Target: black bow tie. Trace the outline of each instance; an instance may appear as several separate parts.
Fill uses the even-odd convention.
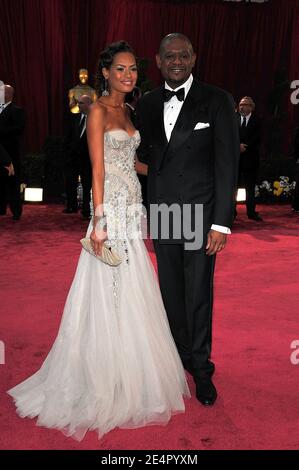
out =
[[[164,101],[166,102],[170,100],[173,96],[176,96],[179,101],[184,101],[185,96],[185,92],[184,88],[180,88],[179,90],[175,91],[170,90],[168,89],[164,89]]]

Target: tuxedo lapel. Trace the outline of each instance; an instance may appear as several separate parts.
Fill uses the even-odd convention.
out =
[[[163,96],[164,87],[162,87],[156,92],[155,99],[153,105],[152,117],[153,127],[153,142],[155,142],[155,147],[159,148],[159,160],[157,163],[157,167],[161,166],[164,156],[165,152],[167,151],[168,145],[167,136],[166,138],[164,123],[164,94]]]
[[[194,129],[197,121],[199,107],[202,105],[203,98],[200,85],[194,78],[192,85],[188,94],[185,100],[181,110],[176,122],[175,126],[172,132],[170,140],[164,156],[164,162],[167,158],[168,154],[170,155],[175,154],[176,150],[183,145],[183,144],[188,138]],[[164,122],[163,125],[164,128]]]

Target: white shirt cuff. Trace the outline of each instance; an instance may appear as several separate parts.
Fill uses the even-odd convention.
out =
[[[227,227],[218,225],[212,224],[211,229],[219,232],[227,234],[231,234],[231,230]]]

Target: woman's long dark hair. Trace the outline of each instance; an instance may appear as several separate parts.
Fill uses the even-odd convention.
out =
[[[126,52],[132,53],[135,57],[134,51],[128,43],[124,41],[120,41],[118,42],[112,43],[106,47],[106,49],[101,52],[98,63],[97,70],[95,77],[95,88],[98,96],[101,96],[102,92],[105,88],[105,79],[102,72],[102,68],[110,69],[111,65],[113,62],[114,57],[117,53]]]

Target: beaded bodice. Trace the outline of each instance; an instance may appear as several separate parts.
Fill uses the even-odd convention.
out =
[[[108,239],[107,243],[111,246],[117,249],[118,253],[125,259],[127,259],[127,253],[126,240],[142,237],[144,223],[145,219],[142,210],[142,197],[140,184],[135,169],[135,153],[137,148],[140,143],[140,135],[137,130],[131,137],[126,131],[119,129],[104,132],[104,165],[105,169],[104,190],[104,211],[107,219]],[[91,208],[93,213],[93,204],[91,200]]]
[[[140,184],[134,167],[135,163],[135,153],[137,148],[140,143],[140,136],[137,130],[132,137],[126,131],[115,129],[104,133],[104,161],[105,171],[104,194],[104,205],[108,204],[115,208],[119,203],[120,198],[126,199],[126,205],[130,206],[133,204],[140,204],[142,201]]]

